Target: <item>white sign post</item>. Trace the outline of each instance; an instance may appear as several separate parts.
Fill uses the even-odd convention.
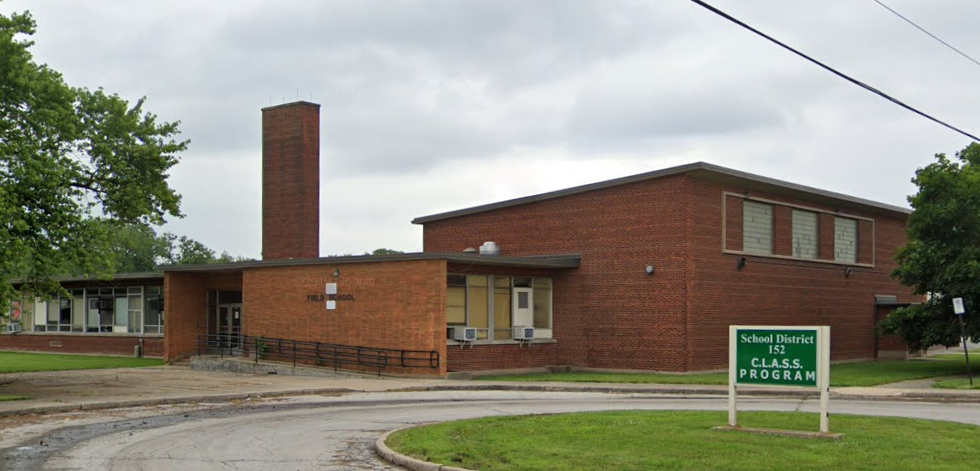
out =
[[[820,391],[820,433],[829,434],[830,346],[830,326],[733,326],[730,329],[729,376],[729,427],[737,429],[737,398],[739,385],[814,388]]]

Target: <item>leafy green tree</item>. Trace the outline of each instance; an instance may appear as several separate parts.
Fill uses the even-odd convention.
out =
[[[168,184],[169,171],[178,161],[177,154],[185,150],[188,142],[177,140],[178,123],[158,122],[156,116],[143,110],[144,97],[132,104],[115,94],[68,86],[58,72],[34,61],[30,50],[36,25],[29,13],[0,15],[0,305],[5,305],[14,294],[11,278],[26,279],[26,288],[43,297],[61,289],[50,277],[65,274],[107,277],[114,269],[109,228],[115,224],[162,224],[167,216],[180,217],[180,197]]]
[[[936,155],[936,162],[918,170],[913,181],[918,187],[918,192],[908,198],[914,211],[908,219],[907,244],[899,250],[896,258],[900,266],[892,274],[919,295],[933,294],[930,298],[921,304],[898,310],[883,320],[879,328],[882,333],[901,335],[912,351],[936,345],[956,345],[960,339],[960,324],[952,309],[952,297],[962,297],[967,304],[968,314],[966,318],[967,335],[975,341],[980,339],[980,144],[972,143],[950,160],[945,154]]]
[[[183,236],[178,237],[168,233],[163,236],[168,242],[170,248],[168,257],[164,263],[168,265],[193,265],[214,263],[217,259],[214,251],[202,243],[193,239]]]
[[[171,249],[168,239],[162,236],[158,236],[151,226],[140,224],[132,224],[130,225],[118,225],[111,229],[112,245],[112,250],[114,254],[115,267],[114,272],[119,273],[149,272],[156,270],[160,262],[169,258]]]
[[[375,256],[384,255],[392,255],[403,254],[404,252],[392,249],[383,248],[379,248],[369,253],[365,253],[365,255],[371,255]]]

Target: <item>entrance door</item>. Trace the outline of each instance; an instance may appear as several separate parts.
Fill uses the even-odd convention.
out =
[[[216,319],[217,332],[224,343],[238,345],[238,338],[241,334],[242,308],[242,304],[222,304],[217,306]]]
[[[513,297],[512,301],[514,317],[513,322],[513,327],[532,327],[534,318],[533,313],[533,292],[531,288],[515,288],[513,290]]]

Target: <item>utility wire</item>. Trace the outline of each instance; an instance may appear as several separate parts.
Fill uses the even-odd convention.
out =
[[[932,38],[954,51],[968,60],[979,66],[980,64],[977,60],[965,53],[921,27],[917,24],[888,6],[879,0],[873,0],[873,1],[911,25]]]
[[[885,99],[907,110],[965,136],[975,141],[980,141],[978,137],[923,112],[865,83],[851,77],[803,53],[758,30],[701,0],[689,0],[694,3],[764,38],[845,80]]]

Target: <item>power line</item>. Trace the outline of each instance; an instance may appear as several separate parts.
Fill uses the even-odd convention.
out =
[[[955,52],[979,66],[980,66],[980,63],[972,57],[965,53],[921,27],[917,24],[880,1],[878,0],[873,0],[873,1],[911,25]]]
[[[975,141],[980,141],[980,138],[925,113],[865,83],[851,77],[803,53],[758,30],[722,11],[700,0],[689,0],[700,6],[768,40],[818,66],[843,79],[881,97],[907,110],[965,136]]]

